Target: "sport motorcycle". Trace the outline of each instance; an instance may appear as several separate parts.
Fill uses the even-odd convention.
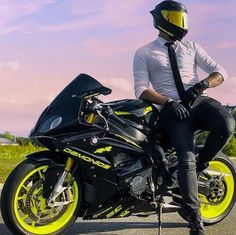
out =
[[[45,147],[45,150],[30,154],[10,173],[3,187],[1,198],[1,208],[3,220],[10,231],[14,234],[41,235],[52,234],[63,234],[75,221],[79,217],[85,220],[116,218],[122,218],[131,216],[146,216],[157,214],[158,230],[161,235],[162,213],[177,212],[185,221],[187,217],[182,207],[182,201],[177,178],[177,171],[178,163],[176,153],[167,136],[161,134],[158,124],[159,109],[151,103],[136,99],[126,99],[103,103],[98,97],[102,95],[108,95],[112,91],[90,76],[85,74],[80,74],[65,88],[61,92],[43,112],[29,136]],[[209,167],[198,176],[198,187],[200,203],[200,210],[205,224],[210,225],[220,222],[229,214],[235,204],[236,196],[236,173],[234,165],[227,155],[219,152],[215,158],[209,163]],[[196,157],[203,146],[196,144],[195,149]],[[202,131],[198,129],[195,134],[195,140]],[[225,107],[231,112],[235,107]]]

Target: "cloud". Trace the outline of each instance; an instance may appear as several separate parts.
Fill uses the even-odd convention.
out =
[[[118,90],[126,92],[130,92],[133,91],[133,87],[130,81],[128,80],[130,79],[125,79],[121,78],[111,77],[111,78],[103,80],[100,80],[103,84],[114,90]]]
[[[236,47],[236,40],[227,40],[229,41],[224,41],[219,43],[217,46],[218,47],[223,49],[234,48]]]
[[[56,24],[50,25],[40,25],[39,28],[43,31],[57,32],[60,31],[82,29],[88,27],[86,26],[90,26],[90,22],[80,21],[72,21],[74,22],[69,22]]]
[[[0,62],[0,71],[6,70],[17,71],[20,69],[20,66],[18,62],[16,61],[10,61],[8,62],[7,62],[3,63],[5,62]]]
[[[30,132],[39,117],[40,114],[46,106],[45,102],[41,101],[37,101],[33,102],[27,98],[17,99],[12,98],[6,103],[0,101],[1,114],[0,117],[0,127],[2,132],[5,131],[9,131],[18,135],[27,136]]]
[[[233,77],[230,77],[221,85],[217,87],[212,89],[208,89],[209,91],[209,95],[220,101],[224,104],[227,104],[236,105],[236,101],[235,90],[233,89],[236,85],[236,78],[235,76],[231,76]]]
[[[27,15],[32,14],[40,10],[46,5],[51,4],[55,2],[55,0],[39,0],[35,1],[29,0],[20,0],[22,1],[14,0],[11,1],[7,0],[1,0],[0,7],[0,13],[1,11],[0,18],[0,25],[1,29],[0,31],[0,35],[5,35],[24,29],[26,25],[18,25],[17,21],[15,25],[11,25],[19,18]]]
[[[54,0],[40,0],[35,1],[29,0],[20,0],[22,1],[14,0],[11,1],[7,0],[2,0],[0,6],[0,13],[1,11],[0,18],[0,25],[2,25],[14,20],[18,18],[26,15],[31,14],[39,10],[46,5],[51,4],[55,2]]]
[[[101,84],[111,89],[112,89],[112,91],[111,95],[105,96],[101,96],[100,98],[105,102],[111,101],[114,100],[125,99],[129,98],[134,99],[134,92],[133,85],[130,78],[124,78],[110,77],[112,78],[102,79],[98,79],[99,82],[101,82]]]
[[[82,1],[78,3],[78,1],[73,1],[71,8],[71,14],[75,16],[77,20],[73,20],[69,22],[63,22],[55,24],[49,25],[41,25],[40,28],[45,31],[50,31],[52,32],[68,30],[91,29],[124,28],[135,26],[143,23],[143,16],[139,14],[139,8],[149,1],[145,0],[127,1],[117,1],[114,5],[114,1],[106,0],[102,1],[95,1],[91,5],[91,1]]]
[[[118,37],[98,38],[91,38],[83,43],[82,42],[79,46],[79,51],[97,58],[106,59],[117,58],[118,56],[128,52],[134,52],[137,48],[140,45],[138,40],[134,36],[135,33],[132,34],[123,34]]]
[[[24,24],[22,25],[14,26],[6,27],[2,27],[0,31],[0,35],[6,35],[16,32],[24,30],[26,27],[26,25]]]
[[[234,0],[225,0],[224,3],[220,0],[208,1],[202,0],[194,1],[184,0],[183,2],[187,7],[189,15],[189,35],[195,40],[199,41],[204,42],[204,44],[210,47],[217,46],[222,39],[226,41],[230,39],[230,38],[234,38],[235,32],[233,29],[236,27],[235,14],[236,9],[236,5]]]

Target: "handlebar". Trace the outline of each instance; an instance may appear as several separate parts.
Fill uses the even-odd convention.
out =
[[[104,105],[100,103],[98,103],[94,105],[90,108],[94,111],[92,112],[95,112],[100,116],[103,118],[106,123],[107,128],[108,128],[107,119],[108,118],[112,119],[118,123],[125,127],[129,127],[129,125],[124,121],[113,113],[113,111],[110,107],[109,105],[104,104]]]

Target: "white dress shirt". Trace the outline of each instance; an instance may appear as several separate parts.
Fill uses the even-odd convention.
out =
[[[175,83],[171,67],[168,52],[168,48],[164,45],[167,41],[163,38],[159,36],[156,40],[143,46],[136,51],[133,64],[134,86],[136,98],[139,98],[143,91],[149,88],[149,83],[151,83],[155,91],[164,96],[169,97],[179,102],[180,100]],[[226,81],[227,77],[227,72],[218,64],[196,43],[191,41],[176,41],[174,46],[176,54],[178,66],[185,90],[186,90],[195,84],[200,81],[197,71],[198,66],[207,73],[210,74],[214,72],[217,72],[221,74]]]

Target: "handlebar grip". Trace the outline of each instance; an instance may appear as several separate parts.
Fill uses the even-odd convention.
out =
[[[120,118],[118,117],[114,114],[110,114],[109,117],[110,118],[116,121],[120,124],[125,127],[129,127],[129,125],[124,121]]]

